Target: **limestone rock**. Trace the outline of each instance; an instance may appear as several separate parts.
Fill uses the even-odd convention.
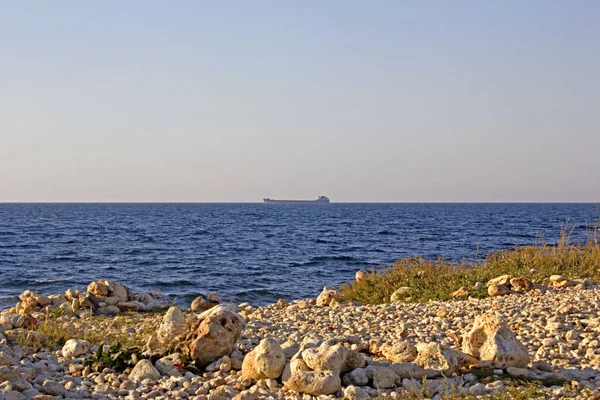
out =
[[[97,282],[108,287],[109,291],[109,297],[113,297],[118,299],[118,302],[128,302],[130,292],[128,288],[121,284],[113,281],[105,280],[101,280]]]
[[[240,371],[242,367],[244,356],[238,349],[234,349],[230,355],[229,355],[231,362],[232,369],[237,370],[235,371]]]
[[[541,381],[543,383],[547,385],[562,385],[570,380],[557,373],[539,371],[525,368],[511,367],[506,368],[507,373],[513,377],[520,379]]]
[[[465,297],[469,295],[469,291],[467,287],[465,285],[457,290],[451,293],[451,297],[454,298],[458,298]]]
[[[371,397],[365,389],[359,387],[353,386],[349,386],[343,389],[343,400],[366,400],[371,398]]]
[[[418,355],[415,361],[416,364],[426,370],[434,370],[438,371],[444,375],[448,376],[458,371],[461,366],[471,365],[477,363],[476,359],[451,348],[433,342],[431,343],[420,343],[417,345]]]
[[[27,319],[24,315],[7,313],[8,314],[0,315],[0,324],[5,324],[9,325],[13,328],[20,328],[25,327],[27,323]]]
[[[549,279],[551,287],[552,286],[558,288],[563,288],[575,286],[577,283],[561,275],[551,275]]]
[[[158,372],[162,375],[174,377],[178,377],[182,375],[177,365],[181,363],[181,353],[173,353],[169,355],[161,358],[155,362],[155,367]]]
[[[331,288],[325,287],[321,293],[319,295],[316,300],[316,304],[319,306],[329,306],[332,301],[334,300],[339,302],[341,300],[341,296],[337,290]]]
[[[52,302],[48,297],[44,296],[29,290],[25,290],[18,298],[26,305],[32,307],[44,307],[48,305]]]
[[[368,273],[366,270],[362,270],[362,269],[358,271],[357,271],[355,275],[355,278],[357,282],[361,282],[366,280],[368,277]]]
[[[43,384],[40,389],[41,392],[52,396],[63,396],[67,391],[63,385],[62,385],[58,382],[50,380],[46,380]]]
[[[527,292],[532,290],[534,289],[534,285],[532,281],[524,277],[519,277],[515,278],[511,278],[510,283],[512,290],[517,291]]]
[[[109,289],[108,286],[104,285],[103,283],[95,282],[91,282],[88,286],[87,291],[97,296],[98,297],[107,297],[109,293]]]
[[[77,313],[77,315],[81,318],[85,319],[86,318],[91,318],[93,315],[92,309],[88,308],[81,308]]]
[[[511,332],[504,320],[493,314],[483,314],[476,317],[473,328],[463,337],[463,351],[468,354],[490,363],[490,365],[496,368],[519,367],[525,367],[529,363],[530,359],[526,346],[519,342],[512,331]]]
[[[61,294],[54,294],[47,297],[51,300],[51,305],[59,307],[57,306],[59,306],[67,301],[65,296]]]
[[[417,351],[416,347],[407,341],[400,341],[391,345],[386,343],[381,346],[381,354],[387,359],[392,362],[400,363],[405,362],[411,362],[415,360],[417,356]]]
[[[390,301],[393,302],[399,301],[407,297],[410,293],[412,289],[409,287],[400,287],[394,291],[390,297]]]
[[[279,307],[284,308],[288,306],[288,304],[286,300],[282,298],[278,299],[277,303],[276,303]]]
[[[120,311],[125,312],[130,311],[134,312],[143,311],[147,310],[144,304],[138,301],[128,301],[126,302],[119,302],[117,305]]]
[[[78,297],[79,305],[79,307],[83,307],[91,309],[95,312],[99,307],[98,301],[96,297],[93,293],[80,293]]]
[[[315,371],[332,371],[340,373],[348,355],[348,349],[342,345],[338,344],[337,345],[329,346],[327,344],[323,344],[317,348],[311,348],[307,349],[302,352],[302,357],[308,366]]]
[[[491,297],[500,296],[510,294],[511,290],[506,286],[502,285],[497,285],[493,284],[488,286],[488,295]]]
[[[106,305],[111,305],[115,306],[119,303],[120,299],[116,297],[109,296],[109,297],[104,298],[102,299],[104,303],[108,304]]]
[[[297,342],[290,340],[287,341],[281,345],[281,347],[287,360],[289,360],[299,351],[300,347],[300,346]]]
[[[392,368],[384,366],[380,366],[370,365],[366,370],[367,375],[373,382],[373,387],[377,389],[386,389],[394,387],[396,380],[398,377]]]
[[[192,328],[193,330],[179,346],[184,354],[188,355],[195,360],[197,365],[201,367],[207,365],[232,352],[235,342],[238,340],[245,325],[245,320],[240,316],[229,308],[222,305],[220,305],[208,310],[196,317],[196,321]]]
[[[104,312],[102,312],[106,315],[116,315],[120,313],[121,312],[119,308],[117,306],[111,305],[109,305],[104,308]]]
[[[74,299],[78,299],[79,295],[79,290],[68,289],[65,293],[65,299],[70,302]]]
[[[242,372],[243,376],[252,379],[277,379],[281,375],[286,362],[284,352],[276,340],[269,338],[261,340],[258,346],[248,353],[244,359],[242,366]]]
[[[346,372],[354,370],[358,368],[364,367],[366,363],[365,357],[357,350],[349,349],[348,354],[342,368],[341,372]]]
[[[332,371],[298,371],[289,378],[285,384],[284,389],[291,390],[301,393],[316,396],[334,394],[341,388],[341,380],[338,374]]]
[[[231,371],[232,367],[232,362],[230,357],[228,356],[224,356],[218,360],[208,365],[205,369],[208,372],[213,372],[218,371],[227,372]]]
[[[287,363],[283,370],[281,378],[283,383],[287,382],[290,377],[298,372],[307,371],[312,371],[301,358],[296,358]]]
[[[369,383],[369,378],[367,374],[367,370],[364,368],[357,368],[348,373],[343,376],[343,380],[344,384],[348,386],[352,385],[361,386],[365,386]]]
[[[143,359],[138,362],[132,370],[130,374],[129,373],[129,378],[136,381],[142,381],[145,379],[155,380],[160,378],[160,374],[156,368],[152,364],[150,360]]]
[[[199,312],[203,312],[214,307],[219,304],[219,302],[214,300],[211,300],[204,296],[205,295],[200,295],[193,300],[190,307],[192,311]]]
[[[503,275],[489,280],[486,284],[487,287],[494,285],[499,285],[508,286],[512,277],[511,275]]]
[[[183,317],[181,310],[176,306],[171,306],[167,311],[164,316],[161,324],[157,332],[159,340],[165,340],[176,335],[180,334],[184,324]]]
[[[63,357],[68,358],[74,358],[87,353],[89,350],[90,344],[87,340],[72,339],[68,339],[62,349]]]
[[[404,363],[394,363],[390,366],[398,376],[401,379],[415,379],[420,380],[424,377],[432,378],[440,375],[439,371],[435,370],[425,370],[415,363],[411,362],[406,362]]]

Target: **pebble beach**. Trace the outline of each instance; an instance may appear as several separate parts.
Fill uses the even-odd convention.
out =
[[[326,288],[317,299],[306,299],[255,307],[249,304],[221,304],[201,298],[189,309],[167,308],[149,295],[125,292],[123,286],[111,281],[91,282],[87,292],[74,292],[46,297],[27,291],[18,306],[2,311],[0,318],[0,399],[44,399],[77,398],[108,399],[285,399],[516,398],[520,395],[537,398],[600,398],[600,286],[588,280],[560,287],[537,285],[531,290],[481,299],[467,298],[444,302],[407,303],[400,300],[389,304],[367,305],[341,301],[335,289]],[[120,370],[90,362],[102,342],[106,345],[118,342],[138,343],[144,352],[140,360],[134,355],[126,368]],[[60,346],[45,343],[44,336],[49,334],[48,325],[70,333],[73,338]],[[193,356],[199,369],[186,369],[184,353]],[[166,343],[177,343],[170,351],[153,357]]]

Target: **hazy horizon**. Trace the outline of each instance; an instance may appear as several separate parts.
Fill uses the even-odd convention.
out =
[[[566,2],[559,1],[422,3],[336,1],[286,3],[267,1],[255,4],[234,1],[215,4],[184,1],[172,4],[150,1],[86,3],[68,1],[60,3],[26,2],[4,4],[0,16],[0,158],[0,202],[261,202],[264,197],[313,199],[320,194],[329,196],[332,202],[435,202],[566,202],[597,203],[600,199],[600,32],[600,3],[594,1]]]

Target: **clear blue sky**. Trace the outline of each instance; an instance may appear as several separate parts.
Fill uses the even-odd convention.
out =
[[[3,2],[0,8],[0,201],[259,201],[263,198],[312,198],[324,193],[336,201],[600,201],[600,1],[381,1],[342,1],[191,1]]]

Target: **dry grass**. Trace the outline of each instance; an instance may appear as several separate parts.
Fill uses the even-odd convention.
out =
[[[65,318],[49,318],[41,322],[36,331],[42,335],[42,345],[47,348],[56,349],[61,348],[68,339],[84,339],[95,345],[103,343],[109,345],[119,344],[126,348],[143,346],[149,337],[155,330],[157,326],[152,320],[157,314],[125,313],[115,317],[96,316],[92,318],[73,321]]]
[[[369,277],[364,281],[342,286],[342,296],[347,300],[373,304],[388,303],[391,295],[398,287],[406,286],[411,288],[409,302],[423,302],[431,300],[445,301],[451,299],[451,293],[465,285],[474,297],[486,297],[487,293],[485,286],[477,291],[473,288],[477,282],[485,283],[490,279],[502,275],[524,276],[537,282],[542,282],[552,275],[557,274],[572,278],[590,278],[596,280],[600,280],[600,229],[597,225],[589,229],[587,244],[571,244],[569,238],[570,231],[566,227],[562,232],[560,241],[554,247],[544,244],[528,247],[517,247],[513,250],[500,251],[489,254],[483,262],[471,262],[453,263],[440,259],[433,261],[419,257],[399,260],[390,268],[379,271],[372,271]]]

